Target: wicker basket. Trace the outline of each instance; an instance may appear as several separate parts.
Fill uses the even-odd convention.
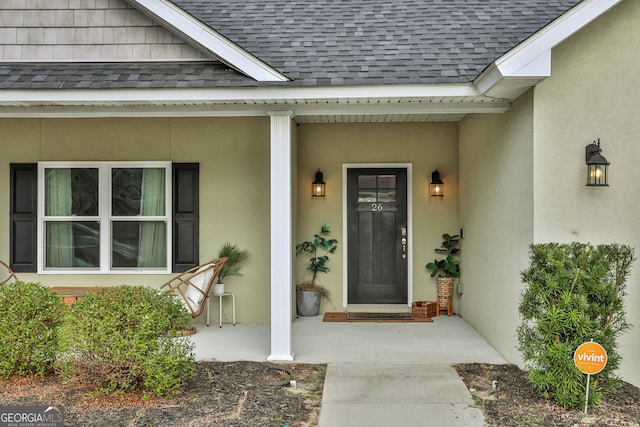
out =
[[[453,291],[453,287],[454,277],[439,277],[436,279],[437,285],[437,292],[438,296],[437,299],[439,307],[447,307],[449,303],[452,299]]]
[[[415,318],[431,318],[437,315],[437,306],[436,302],[426,301],[416,301],[412,303],[412,316]]]

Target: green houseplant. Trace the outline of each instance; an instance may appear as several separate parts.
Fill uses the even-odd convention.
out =
[[[246,250],[242,250],[235,244],[226,241],[218,253],[218,258],[227,257],[228,260],[219,273],[219,274],[214,285],[213,294],[219,294],[224,293],[224,279],[230,276],[240,276],[241,264],[248,259],[250,253]]]
[[[323,223],[319,233],[314,235],[312,240],[302,242],[296,246],[296,255],[307,254],[309,258],[306,269],[311,275],[310,280],[306,280],[302,283],[296,285],[296,298],[298,313],[303,316],[314,316],[318,314],[321,299],[326,298],[331,304],[331,298],[329,290],[316,282],[318,273],[325,273],[329,271],[327,264],[329,260],[329,254],[334,254],[338,247],[336,239],[330,239],[326,237],[330,234],[330,227]]]
[[[459,261],[455,256],[461,251],[458,247],[459,241],[459,235],[451,235],[446,233],[442,235],[443,241],[440,247],[435,249],[436,252],[447,256],[441,259],[436,259],[432,262],[425,264],[426,269],[431,271],[431,277],[436,277],[437,289],[438,296],[437,307],[438,312],[442,309],[446,309],[449,315],[451,315],[451,304],[453,292],[453,280],[460,276],[460,268]]]
[[[447,255],[446,257],[440,260],[436,259],[432,262],[426,264],[426,268],[431,271],[431,277],[460,277],[460,271],[459,260],[454,257],[461,250],[457,247],[459,243],[459,235],[442,234],[443,241],[440,248],[434,249],[438,253]]]

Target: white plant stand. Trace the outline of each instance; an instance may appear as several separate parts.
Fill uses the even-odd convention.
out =
[[[222,328],[222,307],[223,297],[231,296],[232,300],[232,315],[233,325],[236,326],[236,314],[235,297],[233,293],[229,292],[224,292],[226,293],[211,294],[207,300],[207,326],[211,325],[210,324],[210,301],[211,297],[218,297],[219,301],[219,327]]]

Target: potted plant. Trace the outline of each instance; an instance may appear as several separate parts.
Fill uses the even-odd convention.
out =
[[[239,276],[241,268],[240,264],[248,259],[249,255],[249,251],[239,249],[237,245],[226,242],[218,252],[218,258],[227,257],[228,260],[220,271],[213,287],[213,294],[220,294],[224,293],[224,281],[227,276]]]
[[[431,271],[431,277],[436,277],[437,289],[438,296],[437,301],[438,306],[437,309],[438,313],[442,309],[447,309],[449,316],[451,313],[451,303],[453,291],[453,284],[454,278],[460,277],[460,269],[459,260],[453,256],[458,254],[460,250],[458,247],[459,241],[459,235],[442,234],[443,241],[441,247],[434,249],[438,253],[446,255],[443,259],[436,259],[432,262],[426,263],[425,268]]]
[[[329,260],[329,254],[333,254],[338,248],[336,239],[328,239],[327,237],[330,233],[330,228],[325,224],[323,224],[319,233],[314,235],[312,241],[304,241],[296,246],[296,255],[304,254],[308,254],[309,260],[306,270],[311,274],[311,278],[296,286],[296,298],[298,313],[303,316],[314,316],[318,314],[321,300],[324,297],[331,303],[330,291],[323,286],[316,283],[318,273],[325,273],[329,271],[327,264]]]

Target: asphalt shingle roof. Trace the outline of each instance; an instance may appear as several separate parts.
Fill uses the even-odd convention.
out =
[[[0,88],[156,88],[250,86],[265,85],[314,86],[379,84],[458,83],[473,81],[488,65],[574,6],[582,0],[391,0],[171,0],[178,6],[291,79],[288,83],[259,83],[215,61],[204,63],[4,63],[0,64]]]
[[[197,63],[143,63],[8,63],[0,64],[0,89],[84,89],[121,88],[190,88],[255,86],[255,81],[219,62]]]
[[[393,0],[171,0],[178,6],[292,79],[299,85],[330,85],[398,83],[455,83],[472,81],[492,62],[581,1],[578,0]]]

